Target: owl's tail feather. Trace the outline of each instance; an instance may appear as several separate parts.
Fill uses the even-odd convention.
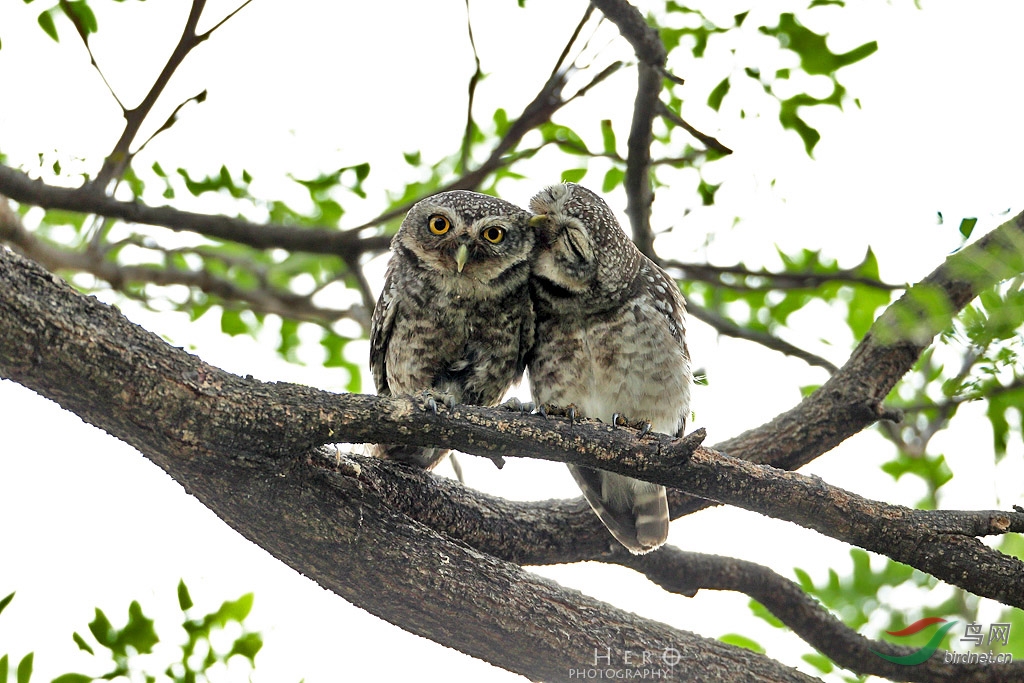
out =
[[[669,523],[669,514],[665,487],[617,474],[585,467],[568,465],[569,469],[593,510],[615,538],[633,554],[645,554],[662,545],[667,539]]]

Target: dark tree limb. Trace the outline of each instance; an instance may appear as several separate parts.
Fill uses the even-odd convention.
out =
[[[296,385],[263,383],[230,375],[199,360],[125,320],[116,310],[78,293],[41,268],[5,250],[0,250],[0,325],[5,337],[0,349],[0,376],[20,382],[140,450],[239,532],[297,570],[350,601],[404,629],[536,680],[568,680],[572,670],[593,667],[595,649],[624,663],[627,652],[680,653],[672,678],[705,682],[710,671],[720,681],[808,681],[813,680],[762,655],[645,620],[569,590],[434,531],[389,506],[378,489],[360,475],[359,461],[326,459],[310,449],[342,414],[329,406],[336,400],[353,398],[369,407],[383,399],[362,396],[338,397]],[[411,411],[411,401],[391,401],[392,409]],[[343,410],[357,419],[363,412]]]
[[[896,664],[877,656],[876,651],[891,656],[903,656],[913,653],[915,649],[867,639],[848,628],[795,583],[758,564],[738,559],[687,552],[667,546],[644,557],[618,551],[613,562],[636,570],[669,592],[690,595],[700,589],[739,591],[758,601],[806,642],[843,667],[861,675],[874,675],[896,680],[924,683],[940,682],[959,683],[1010,683],[1024,679],[1024,662],[1000,665],[958,663],[955,667],[944,662],[945,651],[939,650],[922,664],[911,666]]]
[[[440,415],[424,412],[414,401],[349,395],[327,400],[318,393],[308,389],[302,406],[289,408],[289,425],[302,426],[299,444],[305,448],[334,441],[363,442],[391,441],[421,445],[443,445],[486,456],[527,455],[596,466],[679,487],[704,498],[722,501],[795,522],[893,557],[969,590],[1015,605],[1024,605],[1024,586],[1018,580],[1022,564],[987,548],[972,537],[984,528],[1003,532],[1020,528],[1012,513],[1002,513],[969,527],[959,513],[927,513],[868,501],[814,479],[726,457],[707,448],[694,452],[695,438],[672,440],[658,434],[638,441],[630,430],[530,416],[509,415],[484,408],[462,406]],[[823,386],[828,415],[842,427],[856,419],[866,424],[884,415],[882,410],[854,400],[850,406],[836,400]],[[970,263],[1007,237],[999,231],[1019,227],[1013,221],[960,254]],[[973,273],[960,296],[994,274],[985,269]],[[802,436],[798,428],[778,447],[790,446]],[[898,303],[877,324],[883,325],[902,310]],[[267,424],[277,424],[279,419],[267,415]],[[885,347],[901,354],[902,345]],[[943,267],[957,269],[956,260]],[[1000,256],[1012,263],[1012,253]],[[267,435],[257,440],[266,447]]]

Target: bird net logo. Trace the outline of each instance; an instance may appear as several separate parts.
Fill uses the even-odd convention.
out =
[[[907,638],[942,623],[933,634],[927,644],[914,652],[900,656],[889,655],[872,650],[874,654],[893,663],[910,666],[920,664],[932,657],[945,637],[959,622],[936,617],[922,618],[903,629],[885,632],[895,638]],[[1010,631],[1010,623],[994,623],[990,625],[986,635],[983,625],[972,622],[964,626],[964,636],[959,639],[960,643],[973,643],[973,647],[1001,644],[1006,647],[1009,641]],[[986,652],[958,652],[946,651],[943,656],[944,663],[986,664],[993,663],[1012,663],[1012,653],[998,653],[990,650]]]

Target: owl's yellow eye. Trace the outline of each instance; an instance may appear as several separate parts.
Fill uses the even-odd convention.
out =
[[[443,235],[450,229],[451,225],[449,220],[444,215],[432,215],[428,221],[428,225],[430,232],[436,235]]]
[[[500,243],[505,237],[505,230],[496,226],[490,226],[483,230],[482,235],[487,241],[496,244]]]

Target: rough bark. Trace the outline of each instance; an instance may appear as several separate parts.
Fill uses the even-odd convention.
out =
[[[130,323],[113,308],[78,293],[37,265],[0,249],[0,376],[18,381],[140,450],[232,527],[292,567],[355,604],[407,630],[536,680],[568,680],[573,669],[595,668],[595,651],[621,669],[639,653],[679,655],[673,676],[688,681],[803,681],[814,680],[761,655],[646,620],[565,588],[445,536],[391,508],[378,489],[360,476],[358,461],[327,458],[314,449],[320,430],[310,428],[307,400],[320,392],[296,385],[264,383],[227,374]]]

